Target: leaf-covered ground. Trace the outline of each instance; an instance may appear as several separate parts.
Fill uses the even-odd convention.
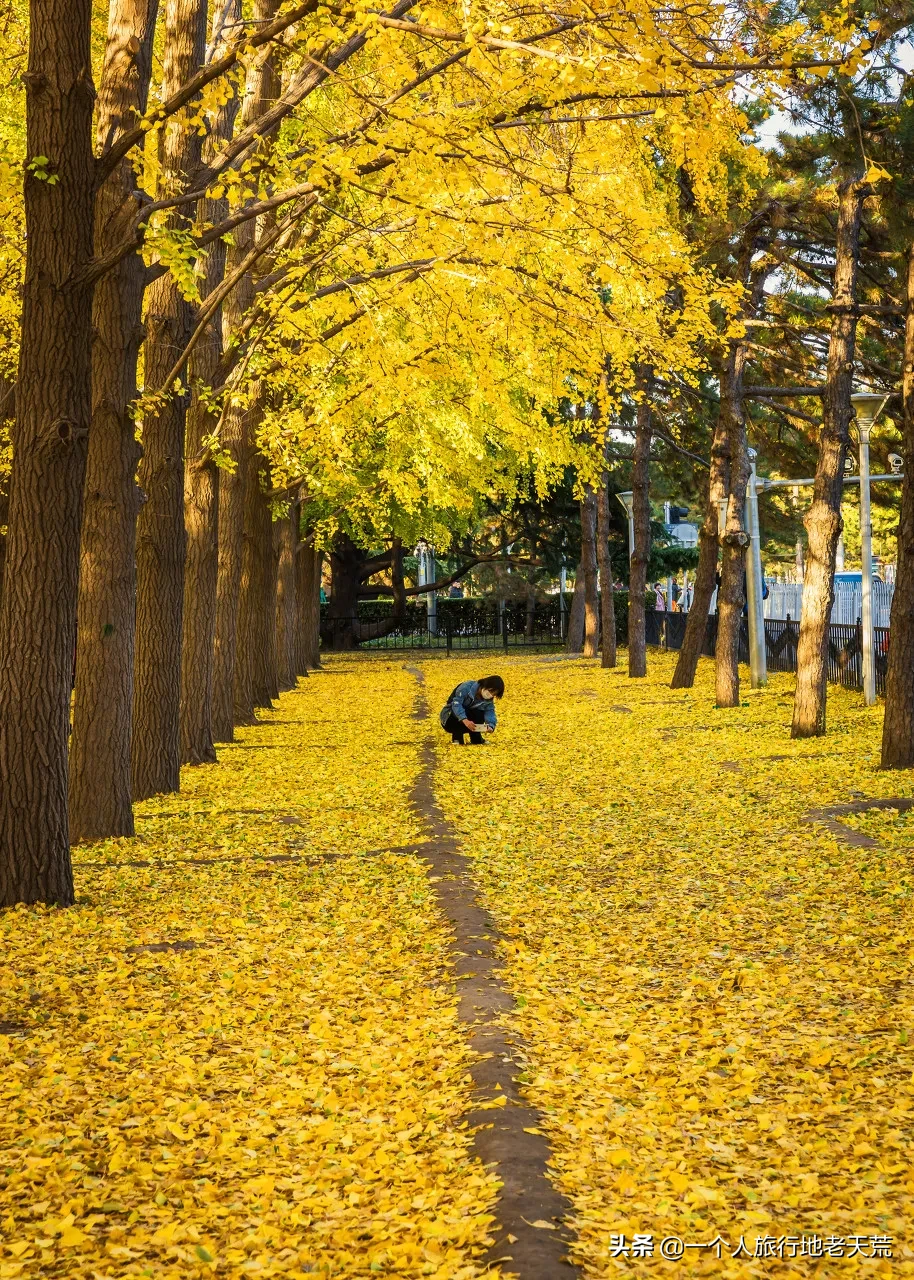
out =
[[[914,795],[914,778],[877,772],[880,710],[865,711],[854,693],[831,689],[829,734],[824,740],[789,741],[792,677],[777,676],[735,710],[714,710],[710,664],[704,664],[695,691],[669,691],[672,656],[651,654],[651,678],[641,683],[582,661],[498,661],[508,684],[503,713],[504,734],[483,752],[441,748],[438,792],[476,862],[478,880],[510,944],[509,981],[518,998],[517,1022],[530,1048],[529,1092],[545,1114],[562,1186],[578,1209],[579,1257],[589,1273],[748,1276],[831,1275],[861,1266],[875,1275],[914,1274],[908,1231],[914,1186],[911,1157],[914,1053],[912,914],[914,815],[883,812],[846,819],[886,842],[879,850],[850,847],[803,818],[810,809],[865,796]],[[667,1235],[695,1245],[722,1237],[730,1246],[689,1250],[679,1264],[661,1263],[656,1250]],[[848,1243],[850,1237],[893,1237],[892,1260],[874,1258],[874,1246]],[[654,1236],[654,1258],[631,1256],[634,1233]],[[820,1238],[824,1257],[800,1256],[802,1236]],[[435,683],[445,696],[454,672],[438,670]]]
[[[736,711],[714,711],[708,668],[694,691],[669,692],[670,657],[654,654],[644,683],[581,661],[537,657],[428,659],[423,663],[433,708],[460,679],[500,671],[508,685],[496,738],[482,750],[451,748],[437,726],[410,719],[416,681],[399,663],[381,656],[333,660],[208,767],[185,771],[183,793],[139,806],[138,838],[76,850],[79,905],[71,911],[21,910],[0,914],[0,1277],[186,1277],[280,1275],[477,1277],[498,1181],[474,1162],[461,1116],[468,1106],[467,1055],[448,976],[448,944],[423,861],[397,849],[425,835],[407,803],[425,733],[439,741],[436,792],[474,862],[480,891],[506,938],[507,982],[518,998],[512,1020],[529,1045],[528,1088],[554,1149],[557,1181],[576,1206],[577,1256],[586,1275],[755,1276],[914,1275],[909,1239],[914,1050],[911,894],[914,815],[882,810],[841,819],[879,840],[879,848],[855,848],[805,819],[808,810],[865,796],[914,795],[914,778],[876,772],[880,713],[833,689],[827,739],[790,742],[790,677],[778,677]],[[892,1259],[791,1256],[801,1238],[893,1237]],[[678,1264],[656,1256],[663,1237],[724,1248],[688,1249]],[[655,1256],[632,1256],[634,1235],[653,1236]]]
[[[183,794],[140,805],[137,841],[117,841],[76,850],[79,905],[70,911],[21,910],[0,915],[0,1073],[0,1277],[154,1277],[161,1280],[217,1275],[472,1276],[472,1252],[484,1238],[495,1182],[468,1155],[469,1138],[458,1122],[466,1104],[466,1056],[445,971],[447,945],[423,867],[415,857],[370,852],[405,844],[420,833],[407,805],[420,741],[409,715],[415,681],[400,667],[379,661],[337,664],[282,700],[262,726],[239,732],[239,745],[220,749],[220,765],[184,771]],[[377,720],[378,704],[391,708],[389,719]]]

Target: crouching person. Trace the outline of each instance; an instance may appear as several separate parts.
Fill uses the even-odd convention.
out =
[[[440,721],[444,731],[450,733],[454,744],[463,745],[465,734],[469,733],[470,743],[474,745],[484,745],[484,735],[495,731],[497,720],[494,705],[494,699],[503,697],[505,683],[500,676],[490,676],[479,681],[471,680],[461,683],[452,693],[440,714]]]

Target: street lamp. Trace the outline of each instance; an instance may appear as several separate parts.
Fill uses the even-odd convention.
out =
[[[752,689],[767,685],[767,662],[763,603],[764,589],[761,558],[756,465],[757,451],[751,447],[748,451],[750,470],[745,503],[745,522],[750,541],[747,554],[747,616],[749,636],[750,680]]]
[[[425,538],[420,538],[415,551],[418,561],[418,587],[433,585],[436,578],[436,569],[434,551]],[[434,591],[424,593],[427,613],[427,626],[430,634],[434,635],[437,631],[437,597]]]
[[[862,667],[864,703],[868,706],[876,705],[876,698],[872,587],[872,533],[869,454],[869,438],[874,421],[887,399],[883,393],[857,392],[850,397],[856,413],[859,450],[861,553],[862,580],[861,585]]]
[[[625,509],[628,521],[629,541],[629,552],[630,560],[634,550],[634,530],[633,507],[633,491],[619,492],[616,496]]]

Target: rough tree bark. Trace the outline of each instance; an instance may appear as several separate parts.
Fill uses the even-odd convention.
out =
[[[278,564],[273,534],[272,504],[267,496],[272,484],[268,459],[262,458],[262,480],[261,503],[259,511],[260,604],[257,622],[257,666],[255,672],[255,705],[270,708],[279,695],[277,667],[276,601]]]
[[[297,675],[306,675],[309,670],[320,669],[320,585],[323,553],[314,549],[313,542],[305,541],[299,547],[296,563],[296,596],[300,619],[301,647]]]
[[[575,583],[568,618],[568,629],[566,639],[565,650],[566,654],[579,654],[583,652],[585,627],[585,572],[582,560],[578,565],[575,577]]]
[[[221,430],[221,444],[235,466],[220,477],[216,614],[214,640],[213,697],[213,735],[216,742],[231,742],[234,737],[235,711],[235,673],[239,603],[242,571],[245,471],[253,451],[254,424],[250,412],[243,406],[231,401],[226,409]],[[256,402],[259,398],[256,384],[251,388]]]
[[[304,548],[301,538],[302,514],[302,504],[300,498],[296,498],[290,511],[290,517],[294,523],[295,556],[292,570],[294,578],[295,600],[295,615],[293,621],[293,672],[295,676],[307,674],[305,623],[305,605],[301,595],[303,570],[302,563],[302,555]]]
[[[748,338],[742,337],[729,340],[720,371],[720,407],[718,427],[722,424],[727,434],[729,479],[725,527],[720,539],[722,554],[721,581],[718,596],[718,628],[715,655],[716,704],[720,707],[739,706],[739,640],[745,595],[745,558],[750,539],[744,527],[745,499],[751,470],[743,389],[743,376],[748,354]],[[747,288],[742,313],[744,319],[753,319],[761,303],[770,266],[764,263],[753,270],[752,258],[759,245],[757,234],[764,216],[760,213],[750,224],[743,237],[737,267],[737,278]]]
[[[742,383],[747,347],[744,341],[736,340],[729,343],[720,374],[721,403],[720,418],[725,422],[730,444],[730,480],[724,532],[720,540],[722,553],[721,578],[718,594],[718,625],[715,655],[715,678],[716,706],[721,707],[739,707],[740,693],[738,658],[739,640],[744,600],[744,576],[745,552],[749,539],[744,527],[744,504],[750,471]]]
[[[211,442],[219,427],[219,412],[200,394],[215,382],[223,350],[221,315],[218,309],[210,318],[205,331],[195,347],[189,363],[188,378],[192,396],[185,423],[184,509],[186,548],[183,595],[180,716],[181,763],[191,764],[215,763],[213,701],[219,545],[218,530],[221,471],[217,465]],[[204,161],[218,150],[231,136],[239,105],[236,93],[221,108],[204,147]],[[208,249],[201,295],[205,301],[220,286],[225,276],[226,246],[221,239]],[[242,8],[237,0],[227,10],[222,4],[216,5],[211,46],[215,55],[219,50],[224,24],[233,38]],[[224,199],[200,201],[199,214],[204,225],[218,222],[228,212],[228,201]]]
[[[327,613],[330,630],[329,636],[331,647],[336,650],[354,649],[357,644],[359,629],[356,623],[360,587],[363,580],[361,575],[365,562],[365,555],[347,534],[341,532],[335,539],[329,555],[331,571],[331,591]]]
[[[254,439],[263,413],[267,389],[257,380],[248,387],[248,406],[231,398],[224,414],[221,433],[223,447],[235,463],[234,471],[222,473],[220,481],[213,687],[213,728],[216,741],[233,741],[235,724],[256,723],[253,698],[254,624],[249,576],[253,568],[253,508],[247,509],[256,497],[248,482],[248,469],[260,467]],[[268,93],[275,87],[274,72],[266,50],[248,66],[240,127],[247,128],[266,110]],[[255,298],[253,277],[246,271],[222,306],[223,346],[227,349]],[[227,253],[226,270],[232,274],[254,248],[256,227],[252,220],[237,227]],[[255,5],[255,18],[268,21],[278,7],[276,0],[266,0]],[[244,636],[243,652],[238,650],[242,632]],[[242,670],[235,670],[241,652]],[[243,617],[241,608],[242,592],[245,600]]]
[[[297,612],[295,590],[295,577],[297,505],[292,503],[289,515],[274,523],[274,537],[276,544],[277,568],[275,604],[276,622],[276,657],[277,683],[280,692],[296,687],[296,622]]]
[[[181,763],[192,764],[212,763],[217,760],[213,734],[213,682],[216,602],[219,552],[218,534],[219,470],[205,441],[216,425],[216,416],[195,389],[187,415],[185,435],[184,514],[186,549],[183,595],[180,712]],[[208,385],[219,360],[221,344],[215,323],[201,340],[191,362],[190,379]]]
[[[8,525],[9,509],[9,492],[8,477],[3,477],[0,481],[0,607],[2,607],[3,584],[7,544],[6,526]],[[12,388],[13,384],[0,376],[0,394],[3,406],[0,410],[0,426],[6,432],[11,429],[15,411],[15,394]]]
[[[143,335],[142,317],[145,265],[139,253],[131,254],[98,282],[93,305],[92,408],[81,537],[77,658],[70,761],[69,806],[71,843],[134,835],[131,760],[136,591],[136,522],[142,499],[135,475],[141,452],[130,407],[137,394],[137,358]],[[97,111],[96,146],[101,157],[147,107],[158,0],[111,0],[106,49]],[[95,205],[95,254],[108,253],[124,239],[138,208],[135,193],[138,183],[132,162],[124,158],[100,188]]]
[[[9,511],[9,497],[8,490],[5,484],[0,484],[0,528],[5,528],[7,524]],[[3,586],[6,557],[7,538],[5,533],[0,533],[0,607],[2,607]]]
[[[599,620],[596,536],[596,496],[589,484],[580,505],[582,532],[582,565],[584,572],[584,633],[583,656],[587,658],[596,658],[599,647]]]
[[[91,399],[90,349],[92,292],[83,272],[92,255],[94,178],[92,145],[91,6],[88,0],[31,0],[29,57],[26,75],[26,162],[25,179],[26,261],[5,580],[0,624],[0,906],[40,902],[72,904],[74,897],[68,830],[68,736],[76,619],[80,531]],[[46,171],[36,157],[50,157]]]
[[[617,643],[615,619],[613,571],[609,553],[610,522],[609,483],[608,473],[604,472],[597,493],[597,557],[599,573],[600,603],[601,662],[602,668],[615,668],[617,660]]]
[[[164,387],[167,394],[160,406],[144,417],[140,483],[147,496],[137,524],[136,647],[132,757],[134,799],[179,790],[181,754],[180,732],[181,656],[186,538],[184,515],[184,441],[187,397]],[[145,354],[145,384],[151,390],[162,389],[177,354],[184,349],[192,331],[193,307],[183,297],[174,278],[168,272],[153,283],[149,292]],[[203,63],[207,16],[206,0],[166,0],[163,98],[175,93]],[[180,191],[185,175],[193,171],[202,156],[199,132],[176,120],[164,127],[161,149],[161,196]],[[175,226],[182,225],[182,216],[175,215]]]
[[[914,766],[914,244],[908,252],[907,293],[902,390],[903,398],[903,441],[904,473],[898,534],[898,558],[895,591],[892,603],[881,757],[882,768],[909,768]]]
[[[271,516],[261,477],[264,459],[252,442],[244,468],[242,553],[234,676],[234,712],[236,724],[256,724],[256,707],[272,707],[266,649],[269,644],[268,627],[265,619],[267,600],[271,599],[270,628],[274,620],[270,587],[273,558]],[[253,415],[258,421],[262,410],[262,402]],[[266,395],[263,387],[258,395]]]
[[[704,516],[699,532],[699,558],[683,642],[670,688],[692,688],[705,640],[710,603],[714,593],[719,547],[720,506],[730,491],[732,440],[731,423],[723,394],[712,440],[707,496]],[[734,277],[749,288],[753,256],[759,246],[758,234],[770,213],[766,208],[757,212],[745,227],[735,265]],[[745,319],[757,309],[765,277],[759,274],[745,300],[742,314]],[[745,349],[737,356],[735,343],[731,345],[722,376],[731,378],[738,361],[741,378],[746,356]],[[743,414],[741,383],[739,389],[739,414]]]
[[[646,652],[645,600],[650,543],[649,467],[652,431],[652,416],[650,403],[645,400],[637,406],[635,439],[632,472],[634,547],[630,561],[628,615],[628,673],[630,677],[641,678],[647,675]],[[650,375],[646,370],[640,370],[638,380],[642,393],[648,394]]]
[[[843,487],[843,470],[853,412],[850,396],[852,391],[856,328],[855,301],[862,208],[871,189],[864,181],[848,179],[838,187],[839,196],[832,317],[823,405],[823,423],[820,438],[812,501],[804,521],[807,532],[808,546],[797,657],[797,678],[791,734],[794,738],[819,736],[825,733],[828,630],[833,602],[836,549],[842,528],[840,509]]]

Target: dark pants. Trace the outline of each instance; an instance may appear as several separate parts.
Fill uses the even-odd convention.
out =
[[[469,732],[470,744],[479,745],[483,744],[484,740],[482,733],[467,731],[464,723],[451,712],[448,717],[443,727],[445,731],[451,734],[453,741],[463,745],[465,736]],[[470,711],[467,717],[478,724],[484,723],[483,712]]]

